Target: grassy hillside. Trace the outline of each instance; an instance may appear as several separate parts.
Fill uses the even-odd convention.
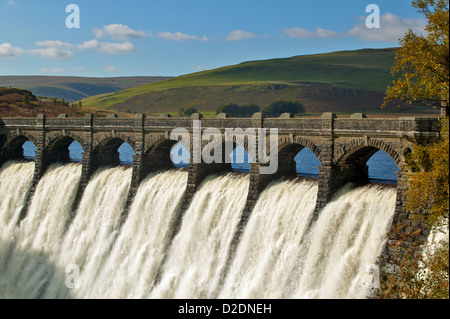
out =
[[[0,118],[9,117],[35,117],[39,114],[44,114],[50,117],[56,117],[61,114],[66,114],[71,117],[82,117],[88,113],[92,114],[97,117],[107,116],[108,112],[103,110],[95,110],[91,108],[84,108],[78,104],[70,103],[66,100],[54,98],[37,97],[30,91],[25,89],[0,87]],[[118,115],[123,117],[130,116],[130,114],[126,114],[118,113]]]
[[[327,111],[342,112],[380,110],[385,90],[393,79],[390,73],[390,69],[394,62],[395,48],[369,49],[351,51],[344,51],[322,54],[298,56],[288,58],[246,62],[236,65],[190,74],[159,82],[135,87],[111,93],[90,97],[83,100],[83,105],[100,109],[115,110],[151,114],[176,112],[181,108],[195,107],[199,110],[211,112],[221,105],[229,103],[246,104],[254,103],[262,107],[276,100],[298,100],[305,105],[306,111],[310,113]]]
[[[121,77],[103,78],[81,77],[59,76],[0,76],[0,87],[12,87],[21,88],[33,91],[34,94],[38,96],[55,97],[60,99],[64,99],[71,102],[80,100],[87,97],[100,94],[113,92],[132,87],[168,79],[171,77]]]

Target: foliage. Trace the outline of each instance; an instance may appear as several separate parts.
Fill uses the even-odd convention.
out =
[[[188,116],[190,116],[195,113],[198,113],[198,110],[195,108],[190,108],[186,109],[183,113],[183,115]]]
[[[433,106],[443,106],[448,107],[449,91],[449,4],[448,0],[413,0],[411,5],[427,18],[427,24],[425,28],[426,34],[422,35],[414,34],[411,30],[400,40],[401,48],[396,53],[395,58],[396,62],[391,71],[393,75],[398,75],[401,77],[394,81],[392,86],[388,87],[383,106],[389,101],[396,100],[401,100],[410,103],[420,103]]]
[[[27,106],[30,105],[30,100],[28,92],[27,94],[26,92],[23,96],[23,104]]]
[[[269,106],[264,107],[262,111],[265,116],[272,117],[277,117],[281,115],[283,113],[288,113],[295,114],[302,113],[306,112],[304,107],[300,102],[296,101],[275,101],[268,105]]]
[[[409,187],[407,193],[407,209],[426,219],[431,227],[438,226],[441,220],[449,218],[449,118],[442,119],[441,139],[434,143],[426,146],[416,145],[409,159],[409,166],[413,171],[412,175],[409,180]]]
[[[230,115],[232,117],[242,117],[246,118],[250,117],[255,113],[260,111],[260,107],[257,105],[253,104],[247,105],[243,105],[241,106],[235,103],[228,103],[230,104],[223,105],[217,108],[216,113],[217,114],[222,113],[226,113]]]
[[[388,262],[390,267],[383,271],[379,297],[383,299],[449,299],[449,246],[448,239],[437,242],[430,242],[421,249],[418,247],[418,243],[412,244],[408,238],[417,234],[407,234],[403,233],[399,238],[399,240],[389,245],[392,255]],[[394,229],[393,232],[399,232],[399,229]]]

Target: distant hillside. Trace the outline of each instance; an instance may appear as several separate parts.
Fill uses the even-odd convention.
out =
[[[150,76],[146,77],[142,76],[138,77],[120,77],[104,78],[82,77],[58,76],[0,76],[0,87],[10,87],[21,88],[33,91],[36,96],[54,97],[67,100],[71,102],[80,100],[87,97],[100,94],[113,92],[132,87],[156,82],[158,81],[170,79],[170,77],[156,77]]]
[[[34,117],[40,114],[45,114],[50,117],[55,117],[63,113],[73,117],[81,117],[88,112],[98,116],[103,114],[95,112],[91,109],[87,109],[76,105],[72,105],[65,100],[45,98],[47,99],[38,99],[31,91],[23,89],[0,87],[0,118],[5,117]]]
[[[201,111],[215,111],[218,106],[229,103],[246,104],[256,104],[263,107],[277,100],[299,100],[309,113],[330,111],[341,112],[380,110],[386,88],[394,81],[389,71],[394,63],[395,47],[385,49],[369,49],[300,56],[280,59],[246,62],[240,64],[181,76],[168,80],[83,99],[83,104],[88,107],[151,114],[166,112],[176,112],[181,108],[194,107]],[[406,112],[409,108],[401,108]]]

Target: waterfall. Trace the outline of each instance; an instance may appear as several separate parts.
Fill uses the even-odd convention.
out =
[[[396,190],[372,186],[352,189],[350,184],[342,189],[320,214],[319,218],[310,231],[307,230],[314,210],[317,191],[316,183],[305,181],[278,181],[270,184],[261,195],[254,209],[241,241],[229,276],[219,297],[223,298],[365,298],[370,293],[368,285],[372,278],[370,273],[374,268],[394,213]]]
[[[77,164],[62,165],[54,164],[49,167],[37,186],[26,216],[15,229],[14,234],[10,234],[10,239],[3,238],[2,243],[9,246],[8,262],[2,265],[0,283],[0,296],[4,297],[25,298],[39,298],[46,285],[50,275],[55,270],[50,260],[59,250],[59,246],[63,236],[64,225],[70,214],[71,206],[76,194],[81,174],[81,165]],[[22,189],[26,195],[26,190]],[[25,180],[30,179],[26,176]],[[18,186],[22,187],[21,182]]]
[[[175,222],[174,218],[182,200],[187,181],[187,171],[170,170],[162,173],[151,173],[141,184],[129,212],[128,216],[115,245],[103,268],[88,292],[87,297],[118,298],[144,298],[148,295],[166,246],[169,240],[169,234]]]
[[[162,279],[150,296],[154,298],[211,298],[216,292],[225,265],[229,247],[246,202],[249,182],[249,176],[236,175],[231,173],[223,176],[210,176],[206,178],[193,198],[192,202],[183,219],[180,231],[174,239],[167,261],[163,270]]]
[[[370,294],[370,283],[376,281],[377,268],[375,264],[386,239],[386,235],[392,222],[395,208],[396,189],[379,186],[368,186],[352,189],[352,185],[348,184],[339,191],[334,198],[321,212],[319,218],[309,233],[307,242],[299,248],[301,255],[296,282],[298,289],[293,297],[298,298],[364,298]]]
[[[11,161],[4,164],[0,169],[0,234],[2,240],[8,240],[12,233],[18,220],[21,211],[25,203],[27,193],[32,181],[34,166],[34,162],[21,162]]]
[[[241,240],[228,276],[219,298],[250,298],[254,299],[267,298],[284,298],[287,292],[293,289],[289,273],[293,272],[300,243],[311,219],[315,208],[318,187],[316,182],[310,181],[291,181],[278,180],[270,183],[261,194],[253,210],[249,221]]]
[[[76,211],[71,211],[81,177],[81,164],[57,164],[49,166],[39,183],[27,209],[26,217],[18,224],[18,216],[24,205],[33,174],[33,163],[8,162],[0,169],[0,230],[2,235],[0,245],[0,298],[7,298],[237,298],[273,299],[306,298],[365,298],[370,292],[370,283],[374,278],[375,266],[394,214],[396,193],[394,188],[371,185],[359,187],[349,184],[342,188],[320,213],[319,218],[312,224],[318,188],[317,181],[280,179],[269,183],[258,199],[232,256],[230,246],[246,203],[250,175],[232,173],[207,176],[194,195],[186,211],[180,211],[188,179],[186,171],[174,170],[149,174],[140,184],[123,224],[121,218],[131,184],[132,167],[101,168],[92,175]],[[178,216],[182,216],[177,233],[171,237]],[[72,215],[69,226],[64,228]]]
[[[92,177],[86,188],[74,218],[61,245],[61,249],[55,259],[56,266],[69,272],[74,272],[73,281],[67,282],[68,278],[58,273],[54,275],[46,293],[45,298],[66,298],[70,297],[83,298],[89,291],[98,273],[101,269],[118,233],[120,222],[121,213],[125,205],[131,181],[131,167],[124,168],[120,167],[110,168],[106,167],[98,170]]]

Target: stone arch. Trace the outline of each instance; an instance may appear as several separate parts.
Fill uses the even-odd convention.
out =
[[[335,158],[334,163],[337,164],[344,163],[348,163],[354,161],[359,157],[359,161],[367,161],[373,154],[379,150],[383,151],[391,157],[400,169],[403,165],[402,157],[400,155],[390,144],[383,140],[379,139],[371,139],[373,138],[365,139],[354,139],[340,146],[335,153]]]
[[[129,135],[118,132],[112,132],[104,134],[95,137],[92,145],[92,149],[93,151],[97,150],[100,145],[108,142],[114,139],[118,139],[128,143],[132,148],[135,153],[137,153],[136,150],[136,144],[133,138]]]
[[[203,149],[207,144],[210,149],[214,149],[219,146],[222,150],[223,154],[222,155],[222,164],[232,164],[227,162],[230,155],[238,146],[241,146],[250,157],[252,153],[248,151],[251,143],[249,143],[247,136],[243,136],[235,135],[232,141],[228,140],[225,140],[225,134],[221,134],[221,141],[215,143],[211,140],[202,141],[201,147],[203,151]],[[227,152],[227,149],[231,149],[231,151]],[[254,161],[255,156],[251,157]]]
[[[3,145],[0,150],[3,155],[4,160],[13,159],[23,159],[23,150],[22,146],[26,141],[30,141],[34,144],[37,149],[38,145],[38,142],[35,136],[32,135],[27,132],[23,132],[11,131],[10,135],[6,139],[5,143]]]
[[[38,141],[36,137],[31,134],[27,132],[23,132],[11,131],[11,133],[7,139],[3,147],[7,147],[11,143],[17,138],[19,138],[22,136],[26,138],[26,140],[33,142],[33,143],[37,148],[38,142]]]
[[[181,139],[180,141],[175,140],[171,140],[165,133],[157,133],[155,134],[151,134],[147,136],[145,142],[143,150],[143,154],[147,154],[149,151],[154,150],[156,146],[157,147],[163,143],[173,143],[174,145],[179,143],[189,151],[190,148],[188,144],[185,140]]]
[[[70,137],[72,140],[77,141],[83,148],[85,144],[84,139],[84,138],[79,135],[69,131],[65,131],[67,132],[57,132],[46,136],[46,140],[45,142],[46,148],[48,148],[56,141],[66,137]]]
[[[118,150],[121,145],[125,142],[128,143],[133,150],[136,155],[136,144],[131,136],[118,132],[112,132],[110,133],[103,134],[95,137],[92,145],[91,156],[91,164],[92,170],[94,170],[101,166],[115,166],[120,165],[120,158]]]
[[[302,146],[302,148],[298,150],[300,151],[304,147],[306,147],[318,158],[321,163],[322,161],[320,148],[313,142],[300,136],[294,136],[292,140],[289,136],[284,135],[284,136],[279,137],[278,142],[278,153],[282,152],[282,150],[290,145],[296,144]],[[267,148],[266,151],[270,151]]]
[[[46,136],[45,142],[46,158],[46,163],[48,164],[54,162],[70,162],[70,154],[69,147],[75,140],[83,147],[84,143],[83,139],[75,133],[69,132],[56,132]]]
[[[292,137],[294,136],[281,136],[278,140],[279,145],[278,148],[278,170],[279,174],[287,176],[297,176],[297,169],[296,165],[295,158],[299,152],[305,148],[309,149],[318,159],[321,163],[320,153],[320,149],[311,141],[304,138],[300,136]]]

